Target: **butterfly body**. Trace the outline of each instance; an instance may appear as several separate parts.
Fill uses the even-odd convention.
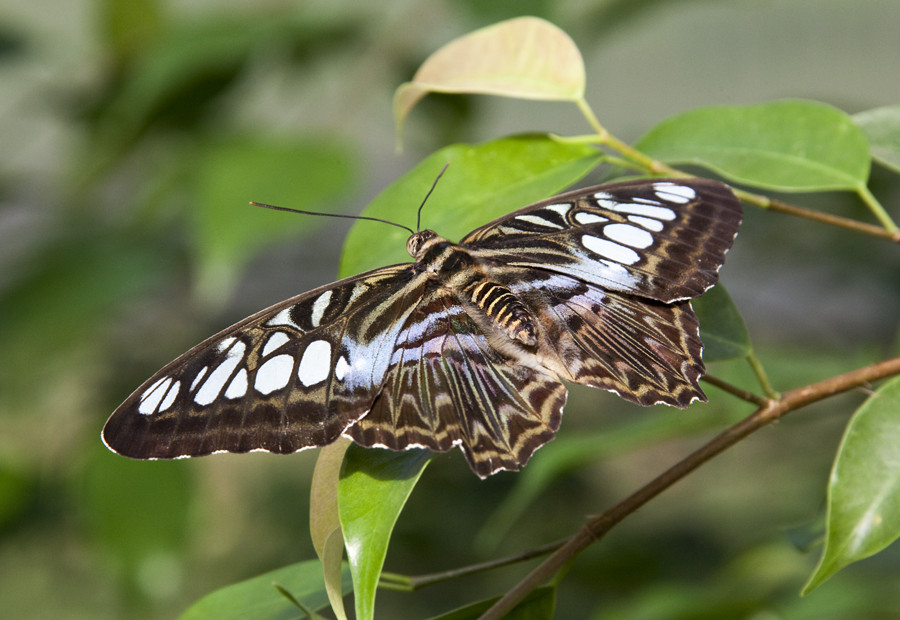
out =
[[[402,449],[418,446],[441,452],[459,444],[474,472],[483,477],[502,469],[517,469],[558,430],[567,392],[560,379],[607,389],[641,405],[661,403],[682,407],[704,396],[697,382],[704,370],[697,321],[688,301],[712,286],[741,219],[740,205],[725,185],[707,180],[644,180],[578,190],[520,209],[473,231],[456,244],[427,229],[413,234],[406,245],[414,263],[381,268],[302,294],[248,318],[193,348],[149,379],[113,413],[104,430],[104,440],[115,451],[137,458],[165,458],[257,450],[285,453],[328,444],[343,434],[363,445]]]

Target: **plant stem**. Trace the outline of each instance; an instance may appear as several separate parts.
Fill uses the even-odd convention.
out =
[[[620,140],[613,135],[600,124],[586,100],[582,98],[575,102],[593,129],[597,132],[599,138],[598,142],[602,145],[607,146],[619,153],[627,159],[636,163],[640,168],[653,174],[664,174],[676,177],[686,177],[693,176],[669,166],[661,162],[657,161]]]
[[[747,355],[747,360],[763,390],[767,397],[771,399],[778,400],[781,396],[773,387],[762,364],[754,352],[752,351]]]
[[[379,587],[392,590],[411,591],[438,583],[491,570],[497,568],[521,562],[553,552],[565,543],[567,539],[562,539],[533,549],[506,557],[445,571],[416,576],[408,576],[391,573],[383,573]]]
[[[761,195],[737,189],[733,189],[736,196],[742,200],[772,211],[803,218],[838,227],[888,239],[900,244],[900,232],[881,227],[844,217],[807,209]]]
[[[531,592],[545,582],[589,545],[599,540],[619,522],[705,463],[759,429],[795,410],[827,397],[859,387],[879,379],[900,374],[900,356],[874,364],[810,385],[786,392],[780,400],[772,400],[749,416],[721,433],[697,450],[693,452],[631,495],[599,516],[592,518],[551,555],[510,590],[482,616],[480,620],[500,620]]]
[[[881,223],[887,231],[896,235],[900,230],[880,203],[864,184],[858,190],[860,197],[866,204]]]
[[[701,380],[709,383],[724,391],[740,399],[756,405],[759,407],[765,407],[770,400],[767,398],[742,389],[714,376],[707,374],[702,377]]]

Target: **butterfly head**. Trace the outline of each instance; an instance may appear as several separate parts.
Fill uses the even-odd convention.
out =
[[[427,250],[434,242],[440,238],[434,230],[425,229],[410,236],[407,242],[407,251],[411,257],[417,260],[421,259]]]

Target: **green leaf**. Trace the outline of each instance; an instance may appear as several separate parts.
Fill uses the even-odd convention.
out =
[[[900,172],[900,105],[893,105],[874,109],[859,113],[852,117],[865,134],[869,141],[872,157],[880,163],[896,172]]]
[[[101,20],[102,34],[118,63],[124,65],[146,50],[149,45],[163,33],[166,19],[160,0],[104,0],[99,3],[98,10]]]
[[[181,615],[179,620],[244,620],[250,618],[254,620],[290,620],[298,617],[298,608],[280,593],[276,585],[281,587],[306,608],[314,610],[322,609],[328,604],[321,564],[316,560],[310,560],[278,569],[226,587],[204,596]],[[343,573],[344,588],[350,588],[350,569],[345,566]]]
[[[510,211],[555,194],[584,177],[601,160],[601,154],[592,146],[557,142],[544,135],[524,135],[504,138],[478,145],[457,144],[440,149],[380,193],[364,211],[363,215],[382,218],[414,227],[416,210],[446,162],[449,166],[422,211],[422,225],[454,241],[475,228]],[[381,266],[410,261],[405,249],[408,234],[398,228],[362,221],[354,225],[345,243],[340,273],[343,277]]]
[[[310,532],[314,547],[322,565],[326,588],[333,611],[338,620],[346,620],[346,615],[343,604],[342,577],[343,537],[340,524],[337,495],[340,473],[347,448],[350,444],[349,440],[342,438],[337,441],[324,447],[320,451],[312,477],[310,493]]]
[[[543,586],[532,591],[515,607],[504,616],[504,620],[549,620],[553,618],[556,604],[556,586]],[[498,601],[499,596],[491,599],[477,602],[430,619],[431,620],[475,620],[480,617],[493,605]]]
[[[860,190],[865,187],[869,175],[870,159],[866,137],[849,116],[836,108],[817,102],[791,100],[747,106],[720,106],[693,110],[662,122],[642,137],[634,147],[655,159],[674,164],[693,164],[710,169],[732,181],[776,191]]]
[[[703,343],[703,358],[705,362],[722,361],[743,358],[752,353],[752,345],[744,320],[724,286],[719,284],[700,297],[692,301],[692,305],[700,321],[701,339]]]
[[[551,23],[539,18],[527,16],[510,19],[475,31],[452,41],[436,51],[422,64],[411,82],[404,83],[395,92],[394,111],[398,137],[404,120],[413,106],[429,92],[484,94],[528,99],[577,101],[583,98],[585,85],[585,72],[583,60],[577,46],[566,33]]]
[[[373,619],[375,594],[393,528],[405,503],[433,454],[426,450],[410,450],[402,452],[363,448],[352,443],[345,454],[344,467],[338,489],[338,503],[345,544],[353,578],[357,620],[369,620]]]
[[[321,225],[324,218],[301,217],[250,206],[250,200],[299,209],[319,209],[351,191],[356,172],[351,150],[333,140],[313,139],[288,141],[236,137],[208,145],[201,157],[196,202],[192,210],[197,240],[200,300],[217,301],[230,293],[239,270],[254,253],[300,231],[308,232]]]
[[[857,410],[847,427],[833,467],[828,489],[825,546],[818,566],[803,589],[803,594],[808,594],[843,567],[872,555],[883,549],[900,536],[900,377],[896,377],[883,385]]]

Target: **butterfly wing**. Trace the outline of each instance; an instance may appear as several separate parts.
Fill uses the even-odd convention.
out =
[[[396,342],[390,370],[383,388],[368,414],[346,430],[346,434],[360,445],[386,447],[395,450],[418,446],[441,452],[459,444],[474,473],[483,478],[502,469],[518,470],[538,447],[551,440],[559,426],[567,392],[558,378],[539,367],[519,364],[494,346],[472,318],[446,288],[435,285],[424,297],[416,311],[408,316]]]
[[[545,342],[552,343],[542,348],[546,364],[567,380],[612,391],[627,400],[644,406],[662,403],[683,408],[695,400],[707,400],[698,383],[705,369],[701,358],[702,344],[699,337],[699,324],[688,300],[669,304],[608,291],[576,279],[547,272],[531,271],[527,280],[510,281],[510,289],[532,308],[543,327]]]
[[[502,252],[504,268],[527,270],[536,269],[568,275],[606,290],[627,293],[667,303],[699,296],[715,283],[726,252],[731,247],[741,221],[742,211],[740,203],[728,187],[719,182],[703,179],[660,179],[621,182],[568,192],[511,213],[473,231],[464,237],[461,244],[474,249]]]
[[[116,452],[136,458],[169,458],[257,450],[285,453],[328,444],[343,434],[366,446],[423,447],[443,452],[459,444],[474,472],[483,477],[502,469],[517,469],[557,431],[567,392],[557,377],[612,390],[639,404],[663,402],[681,407],[704,395],[696,382],[703,371],[696,318],[686,300],[711,287],[740,222],[741,206],[724,184],[699,180],[660,180],[621,183],[571,192],[516,211],[468,234],[459,247],[471,256],[498,301],[484,307],[488,296],[468,298],[442,274],[449,262],[388,266],[305,293],[254,315],[194,347],[146,381],[112,414],[103,431],[104,442]],[[510,343],[502,330],[501,308],[514,297],[525,303],[541,326],[541,339],[532,352]]]
[[[662,403],[684,408],[695,399],[706,400],[697,382],[704,371],[698,323],[688,301],[716,283],[719,270],[737,232],[742,214],[740,203],[726,185],[705,179],[663,179],[621,182],[569,192],[513,212],[470,233],[462,241],[491,265],[492,278],[510,289],[529,306],[543,328],[542,358],[564,379],[613,391],[626,399],[642,405]]]
[[[112,414],[103,431],[104,442],[117,453],[136,458],[174,458],[222,452],[244,452],[255,450],[288,453],[333,442],[348,426],[367,413],[388,373],[395,339],[422,293],[422,280],[411,265],[399,265],[368,272],[297,296],[250,317],[213,336],[167,365],[142,385]]]

